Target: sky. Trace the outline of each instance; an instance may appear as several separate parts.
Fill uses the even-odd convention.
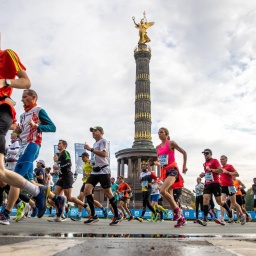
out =
[[[45,133],[39,159],[44,159],[47,166],[52,166],[53,146],[61,139],[66,139],[69,145],[67,149],[74,158],[74,143],[87,143],[92,146],[94,141],[88,127],[99,125],[103,127],[105,132],[104,137],[110,142],[112,176],[116,176],[117,168],[115,153],[119,150],[132,147],[134,141],[135,87],[135,73],[136,69],[133,50],[137,45],[139,38],[138,31],[133,24],[132,17],[139,23],[145,10],[147,19],[156,23],[146,31],[151,39],[150,45],[152,52],[150,65],[152,124],[152,141],[155,147],[160,143],[157,133],[160,127],[168,128],[172,139],[188,153],[188,172],[184,176],[186,188],[192,190],[196,184],[196,178],[203,170],[204,157],[201,152],[206,148],[213,150],[213,157],[218,159],[224,154],[239,173],[241,180],[249,189],[256,174],[256,114],[256,0],[226,0],[221,2],[213,0],[132,0],[128,1],[118,0],[107,1],[103,0],[50,0],[38,1],[0,0],[0,17],[1,49],[14,49],[26,67],[32,83],[32,87],[39,95],[38,105],[44,108],[57,127],[56,133]],[[22,90],[15,90],[12,97],[17,103],[17,118],[23,111],[21,100]],[[177,151],[176,160],[181,169],[182,155]],[[77,180],[77,188],[81,185]],[[10,137],[8,133],[7,142]]]

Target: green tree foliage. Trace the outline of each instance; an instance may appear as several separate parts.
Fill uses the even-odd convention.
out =
[[[253,205],[254,199],[252,194],[251,196],[252,188],[251,188],[247,190],[245,198],[246,206],[246,210],[249,211],[253,211]]]

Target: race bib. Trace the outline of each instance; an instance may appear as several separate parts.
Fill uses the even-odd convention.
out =
[[[148,187],[148,181],[142,181],[141,184],[142,187]]]
[[[168,165],[168,155],[162,155],[158,157],[158,161],[159,161],[161,166]]]
[[[228,186],[228,190],[231,195],[231,193],[234,194],[237,192],[235,186]]]
[[[21,144],[18,152],[16,156],[17,158],[24,154],[25,151],[28,145],[28,143],[26,144]]]
[[[256,199],[256,195],[254,195],[254,199]]]
[[[205,173],[205,181],[208,182],[213,182],[214,181],[213,176],[211,172],[207,173]]]
[[[122,192],[120,192],[119,195],[120,198],[124,197],[124,193]]]

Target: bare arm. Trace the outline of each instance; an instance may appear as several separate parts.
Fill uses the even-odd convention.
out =
[[[107,157],[108,155],[106,151],[95,150],[95,148],[92,152],[91,149],[93,149],[87,144],[84,145],[84,149],[85,149],[94,153],[94,154],[99,156],[102,157]]]
[[[18,79],[10,79],[11,83],[10,87],[18,89],[29,89],[31,87],[31,83],[27,74],[26,71],[22,70],[20,71],[18,71],[17,75]],[[0,79],[0,88],[2,88],[6,86],[5,81],[4,79]]]
[[[187,162],[187,154],[185,150],[178,146],[178,145],[175,141],[171,141],[169,147],[170,145],[170,149],[174,150],[175,149],[180,152],[183,156],[183,173],[186,173],[188,169],[186,166]]]

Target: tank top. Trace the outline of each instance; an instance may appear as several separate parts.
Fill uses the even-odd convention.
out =
[[[175,162],[175,151],[170,149],[169,144],[170,146],[170,140],[167,140],[164,146],[162,148],[161,143],[157,148],[158,160],[162,166],[168,165],[174,162]]]

